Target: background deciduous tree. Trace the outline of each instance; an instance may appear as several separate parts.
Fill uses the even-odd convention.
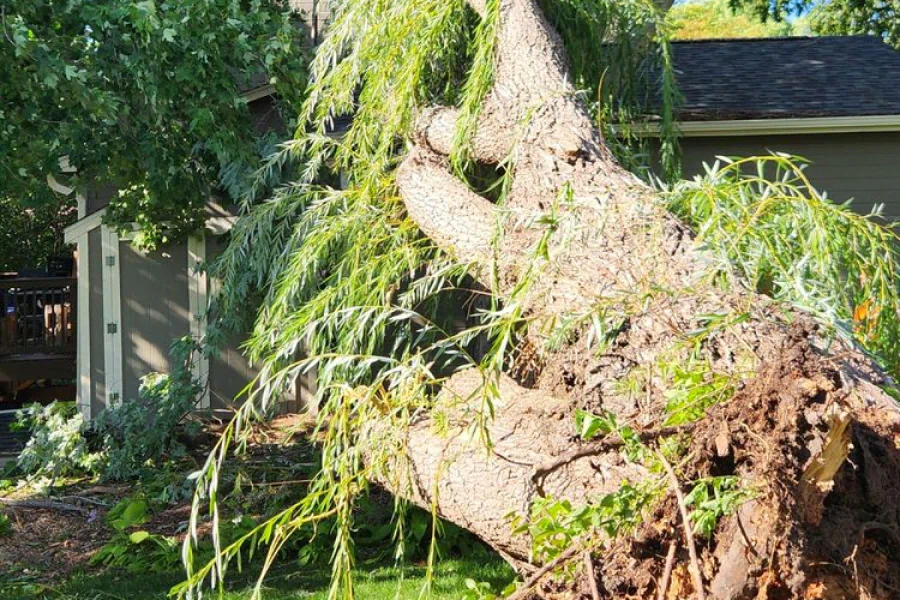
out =
[[[300,19],[277,0],[109,1],[46,2],[42,0],[1,0],[0,5],[0,171],[0,197],[34,201],[43,195],[47,173],[59,173],[61,155],[78,171],[74,184],[82,186],[98,181],[115,183],[122,192],[112,205],[111,221],[140,223],[149,241],[196,228],[200,209],[213,188],[225,188],[238,197],[241,184],[272,145],[273,139],[261,139],[252,127],[241,93],[254,80],[276,84],[289,124],[305,88],[305,57]]]
[[[74,221],[77,215],[73,199],[65,200],[54,198],[28,206],[16,200],[0,196],[0,272],[16,272],[26,269],[40,269],[46,267],[48,259],[65,256],[66,250],[63,240],[63,229]],[[46,194],[51,194],[48,188]]]
[[[900,3],[896,0],[730,0],[733,7],[745,7],[753,11],[761,18],[774,18],[777,22],[790,17],[808,13],[809,25],[813,32],[822,35],[874,35],[880,37],[893,46],[900,48]]]
[[[781,37],[793,34],[793,25],[784,21],[764,20],[755,13],[743,7],[735,9],[728,0],[688,0],[674,5],[668,12],[667,22],[672,28],[672,34],[675,39],[742,38],[761,37]]]

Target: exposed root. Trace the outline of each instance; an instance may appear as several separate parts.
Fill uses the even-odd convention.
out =
[[[710,540],[696,546],[697,556],[689,558],[710,580],[708,590],[713,598],[733,600],[800,598],[807,600],[833,600],[847,598],[887,600],[897,598],[900,587],[900,453],[895,440],[900,440],[900,424],[895,413],[860,410],[857,392],[840,377],[835,367],[798,340],[762,368],[759,377],[727,404],[713,409],[695,431],[690,453],[698,458],[684,464],[683,479],[697,479],[709,476],[738,475],[756,490],[756,496],[719,524]],[[674,552],[674,529],[686,525],[682,499],[669,500],[658,507],[633,540],[621,540],[604,563],[598,578],[604,598],[682,598],[688,593],[679,577]],[[878,413],[882,418],[877,424],[868,419]],[[659,559],[668,546],[665,561]]]
[[[666,600],[666,594],[667,594],[675,561],[675,557],[677,548],[677,542],[671,541],[668,552],[667,551],[665,566],[659,585],[657,600]]]
[[[590,591],[592,600],[601,600],[596,573],[590,551],[586,551],[583,553],[583,557],[585,568],[585,573]]]
[[[691,562],[691,573],[694,579],[695,589],[699,600],[706,600],[706,594],[703,579],[697,554],[695,541],[693,533],[693,529],[681,487],[673,468],[662,452],[657,452],[657,456],[665,469],[673,491],[677,500],[686,542]]]
[[[543,496],[541,485],[544,478],[552,472],[577,460],[583,458],[607,453],[611,450],[624,446],[626,441],[617,434],[612,434],[599,440],[578,447],[573,450],[551,460],[535,466],[532,477],[532,481],[537,487],[539,492]],[[695,429],[696,424],[691,423],[682,425],[658,428],[637,432],[637,438],[644,442],[654,441],[664,437],[690,432]]]

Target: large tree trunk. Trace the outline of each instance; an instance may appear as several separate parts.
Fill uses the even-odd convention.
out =
[[[852,345],[836,341],[825,351],[812,321],[747,290],[726,291],[708,277],[711,260],[697,248],[688,230],[664,209],[654,192],[616,164],[572,86],[562,44],[534,0],[503,0],[495,85],[485,103],[472,147],[475,160],[496,165],[511,155],[515,175],[507,204],[500,209],[451,175],[447,159],[457,112],[447,107],[424,112],[416,145],[398,171],[398,185],[411,218],[442,248],[475,266],[475,276],[490,288],[496,268],[498,293],[521,306],[529,324],[515,368],[500,381],[494,416],[487,426],[493,445],[489,452],[471,427],[480,411],[485,380],[475,371],[454,375],[438,398],[433,414],[411,425],[406,436],[407,453],[392,465],[405,476],[386,479],[395,490],[473,532],[527,572],[531,539],[512,533],[509,513],[527,516],[533,501],[544,495],[583,504],[630,483],[661,475],[623,459],[614,440],[583,444],[572,436],[575,409],[611,412],[645,435],[648,444],[681,431],[665,429],[665,376],[653,370],[662,364],[704,363],[744,381],[735,396],[692,427],[686,461],[675,470],[684,483],[711,475],[738,475],[757,491],[755,497],[718,525],[712,539],[697,541],[697,557],[691,561],[675,494],[660,503],[636,531],[594,552],[594,568],[583,567],[603,598],[845,598],[900,598],[900,508],[900,410],[882,388],[888,382],[875,365]],[[607,348],[599,353],[585,345],[586,327],[574,328],[565,344],[550,351],[545,338],[566,318],[593,312],[620,317]],[[709,325],[706,315],[723,315],[722,323],[699,341],[691,332]],[[549,242],[548,259],[536,258],[533,250],[542,239]],[[568,590],[573,597],[595,593],[578,585]],[[674,541],[677,548],[667,570],[667,550]],[[484,11],[484,0],[469,0],[475,10]],[[751,363],[753,376],[741,375]]]

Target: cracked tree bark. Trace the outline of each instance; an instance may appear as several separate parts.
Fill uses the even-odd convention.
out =
[[[538,359],[503,377],[490,433],[494,445],[490,453],[470,430],[481,401],[482,375],[470,370],[449,379],[433,410],[450,429],[435,427],[438,417],[424,417],[410,427],[404,440],[409,453],[392,464],[412,485],[387,485],[474,533],[520,566],[530,562],[530,539],[512,534],[509,513],[528,515],[531,504],[542,494],[583,504],[650,475],[642,466],[623,461],[614,445],[595,456],[581,456],[546,474],[536,486],[534,469],[574,450],[572,415],[577,408],[611,411],[640,431],[662,427],[665,417],[665,381],[652,365],[687,361],[699,351],[685,343],[707,315],[747,315],[708,337],[700,346],[700,359],[719,371],[739,374],[748,358],[755,367],[730,403],[714,408],[693,430],[688,463],[680,470],[683,479],[733,473],[747,480],[759,493],[734,516],[724,519],[700,554],[708,594],[714,598],[889,598],[892,585],[900,585],[900,547],[884,554],[886,572],[847,567],[846,557],[866,552],[865,528],[835,538],[831,527],[861,528],[868,519],[893,532],[900,524],[897,508],[882,505],[900,490],[900,410],[881,387],[888,381],[864,354],[842,341],[822,350],[815,323],[747,290],[723,290],[708,279],[710,258],[697,248],[687,228],[665,210],[655,193],[616,163],[573,88],[562,43],[534,0],[502,0],[495,85],[484,103],[472,149],[475,160],[494,165],[511,156],[515,175],[506,204],[501,208],[476,194],[450,173],[448,157],[457,112],[442,106],[424,111],[414,146],[397,172],[397,183],[409,214],[425,234],[460,260],[473,263],[475,276],[488,288],[495,265],[504,299],[518,287],[538,241],[549,238],[549,252],[519,301],[529,322],[524,346],[541,349]],[[666,549],[679,537],[680,523],[670,498],[633,535],[609,542],[595,582],[603,597],[662,598],[657,582],[666,569]],[[563,347],[547,351],[546,338],[564,315],[583,315],[600,309],[621,316],[608,351],[599,355],[586,349],[583,330],[576,330]],[[667,597],[696,597],[687,573],[687,551],[681,543]],[[552,225],[539,225],[538,217],[554,214]],[[483,0],[468,0],[476,11],[484,11]],[[884,488],[875,493],[868,489],[876,479]],[[638,389],[621,384],[639,379]]]

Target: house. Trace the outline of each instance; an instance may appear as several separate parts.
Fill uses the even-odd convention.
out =
[[[103,223],[105,210],[116,190],[110,186],[98,185],[77,196],[78,220],[65,230],[65,242],[76,246],[75,320],[79,325],[74,335],[76,395],[79,410],[88,420],[115,401],[138,398],[142,377],[154,372],[172,372],[171,344],[186,335],[201,340],[207,332],[206,313],[211,289],[216,283],[196,267],[215,258],[224,249],[225,237],[237,217],[225,207],[213,202],[207,204],[206,229],[186,240],[150,253],[141,253],[131,245],[132,235],[123,235]],[[198,409],[230,409],[256,373],[239,349],[241,340],[235,340],[213,357],[200,356],[193,365],[193,377],[206,387],[198,402]],[[249,87],[243,91],[255,129],[261,133],[287,130],[276,107],[273,87],[263,75],[251,77]],[[291,7],[305,16],[311,43],[315,46],[328,22],[329,13],[324,0],[292,0]],[[292,396],[284,399],[283,409],[290,410],[306,404],[315,392],[311,377],[301,377]],[[68,193],[64,185],[51,181],[59,192]]]
[[[751,156],[777,151],[798,155],[813,161],[807,172],[814,185],[838,203],[853,197],[855,209],[866,213],[876,204],[883,204],[886,217],[900,218],[900,54],[877,38],[869,36],[843,36],[689,41],[673,43],[673,57],[678,85],[684,98],[679,113],[684,176],[702,173],[704,162],[712,164],[717,156]]]
[[[174,365],[169,351],[173,341],[188,335],[200,340],[205,335],[207,302],[213,282],[197,266],[214,258],[223,249],[223,238],[238,217],[214,201],[207,204],[206,229],[186,240],[149,253],[142,253],[132,246],[133,235],[123,235],[103,223],[106,207],[117,190],[109,186],[96,186],[77,196],[79,219],[65,230],[65,242],[76,245],[77,323],[76,397],[80,412],[88,419],[115,401],[137,398],[142,377],[153,372],[172,372]],[[205,391],[197,403],[200,409],[230,409],[239,394],[256,375],[238,348],[240,339],[214,357],[200,356],[193,365],[194,378],[205,385]],[[275,106],[272,87],[263,81],[244,92],[255,127],[260,131],[285,130]],[[300,401],[310,391],[299,382],[296,398],[286,399],[290,403]]]
[[[684,100],[679,113],[685,174],[697,173],[717,155],[750,155],[778,151],[796,153],[816,162],[810,169],[811,179],[837,199],[856,197],[856,206],[866,211],[874,203],[885,203],[889,215],[900,217],[900,82],[900,55],[873,37],[837,37],[676,42],[673,55]],[[137,397],[141,377],[149,373],[172,371],[168,349],[174,339],[187,335],[202,338],[206,328],[204,310],[212,283],[194,265],[214,257],[235,217],[222,207],[210,204],[205,233],[148,255],[133,250],[128,239],[102,224],[102,214],[113,190],[96,189],[79,199],[79,220],[66,231],[66,240],[77,245],[77,400],[87,418],[116,400]],[[195,376],[209,386],[200,403],[201,408],[227,408],[255,374],[235,346],[215,358],[204,358],[195,365]],[[270,87],[262,83],[244,94],[259,127],[276,127]],[[303,403],[314,393],[311,378],[298,382],[297,402]]]

